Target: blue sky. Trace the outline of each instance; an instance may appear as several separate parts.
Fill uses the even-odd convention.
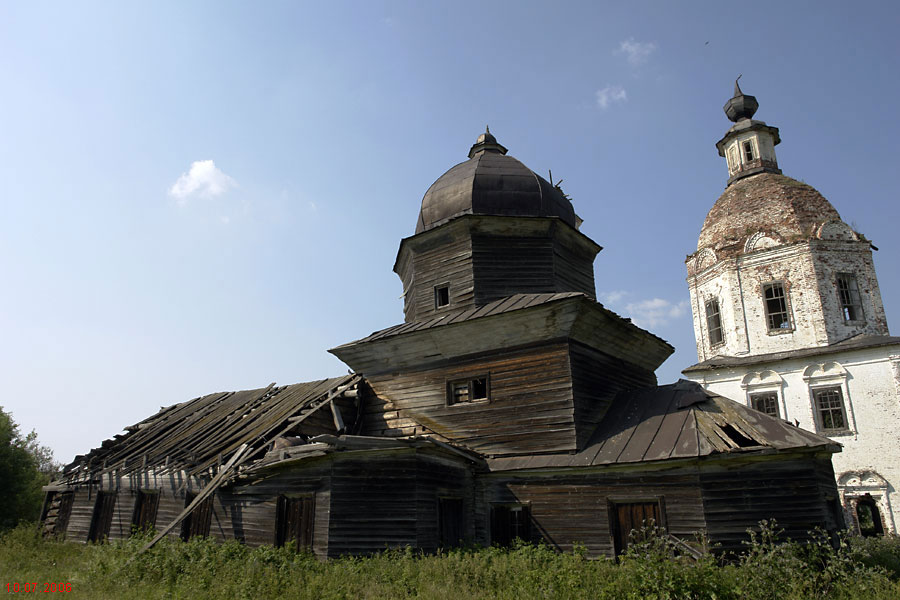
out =
[[[391,270],[400,238],[412,235],[422,195],[431,183],[465,155],[486,124],[515,157],[545,177],[551,169],[585,221],[582,231],[605,247],[595,262],[598,296],[608,306],[668,340],[678,350],[658,372],[661,383],[672,381],[696,359],[683,258],[694,250],[703,218],[725,186],[727,171],[714,146],[730,125],[721,110],[739,73],[744,91],[759,98],[757,117],[782,130],[777,159],[784,173],[817,187],[854,226],[881,248],[874,256],[889,322],[900,328],[900,214],[896,158],[900,6],[895,3],[797,2],[564,2],[447,2],[232,2],[82,3],[6,2],[0,5],[0,270],[0,402],[26,430],[34,429],[64,463],[162,407],[207,393],[330,377],[347,371],[326,349],[402,321],[401,284]]]

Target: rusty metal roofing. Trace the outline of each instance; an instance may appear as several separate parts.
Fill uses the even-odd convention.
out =
[[[564,454],[498,458],[487,460],[491,470],[508,470],[609,465],[720,455],[816,448],[838,451],[839,445],[827,438],[798,428],[785,421],[767,415],[728,399],[705,391],[696,383],[680,379],[678,383],[619,394],[583,450],[575,454]]]
[[[245,443],[254,446],[263,446],[294,417],[314,409],[334,391],[355,383],[360,376],[352,374],[340,377],[278,387],[272,384],[266,388],[242,391],[214,393],[162,409],[156,414],[126,429],[126,433],[107,440],[84,456],[78,456],[65,470],[63,479],[73,480],[115,470],[122,474],[144,469],[184,469],[197,474],[220,463]]]
[[[900,337],[895,336],[865,335],[860,334],[830,345],[757,355],[751,355],[739,357],[714,357],[686,368],[681,372],[686,373],[733,367],[739,367],[794,359],[798,359],[883,346],[900,345]]]

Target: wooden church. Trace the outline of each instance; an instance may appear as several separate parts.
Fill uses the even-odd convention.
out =
[[[376,552],[389,547],[408,546],[429,552],[466,543],[507,544],[518,537],[566,550],[581,542],[592,555],[616,555],[628,547],[630,531],[652,522],[688,551],[698,531],[725,550],[736,549],[761,519],[773,519],[793,537],[803,538],[816,527],[832,531],[843,526],[830,455],[841,447],[826,438],[708,392],[688,381],[658,387],[654,370],[674,351],[668,343],[601,306],[595,299],[593,261],[601,247],[579,231],[580,220],[564,193],[511,156],[490,132],[483,133],[463,161],[438,178],[424,196],[414,235],[401,241],[394,269],[403,283],[405,322],[330,350],[353,370],[347,376],[300,384],[212,394],[165,408],[71,463],[60,480],[47,487],[42,523],[46,533],[81,542],[127,537],[136,528],[154,526],[161,536],[233,538],[249,544],[292,545],[324,557]]]

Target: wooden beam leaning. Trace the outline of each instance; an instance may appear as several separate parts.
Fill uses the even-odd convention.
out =
[[[176,526],[184,520],[193,510],[216,490],[227,478],[231,471],[241,464],[243,456],[251,456],[245,452],[250,448],[249,444],[245,443],[232,456],[226,464],[209,483],[208,485],[201,489],[189,505],[168,525],[164,528],[149,542],[134,555],[137,556],[148,550],[156,544]]]

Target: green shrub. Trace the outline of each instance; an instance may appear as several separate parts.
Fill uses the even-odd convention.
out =
[[[321,561],[312,556],[274,547],[249,548],[236,542],[220,543],[199,538],[186,543],[169,537],[144,554],[136,554],[149,538],[144,534],[110,544],[77,544],[39,538],[35,526],[20,526],[0,537],[0,582],[70,582],[72,591],[66,598],[192,598],[240,599],[261,598],[333,599],[358,598],[432,598],[438,600],[499,599],[706,599],[726,600],[811,599],[896,600],[900,595],[897,566],[900,552],[899,538],[842,539],[835,549],[824,534],[810,544],[780,543],[776,528],[766,525],[757,533],[741,557],[727,562],[711,554],[696,560],[679,554],[665,536],[644,534],[618,562],[607,558],[589,559],[583,546],[563,554],[546,545],[518,544],[511,548],[462,548],[428,556],[408,548],[391,550],[371,556]]]

